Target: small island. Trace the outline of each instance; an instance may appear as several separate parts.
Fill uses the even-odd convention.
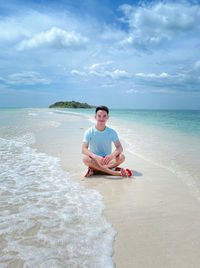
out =
[[[65,101],[67,102],[59,101],[61,102],[57,102],[49,106],[49,108],[87,108],[91,109],[92,108],[96,108],[96,106],[93,106],[86,103],[82,103],[75,101]]]

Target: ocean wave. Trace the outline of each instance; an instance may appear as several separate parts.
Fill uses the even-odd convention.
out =
[[[0,228],[1,248],[2,254],[0,258],[0,265],[7,268],[9,265],[31,267],[114,267],[111,256],[113,252],[112,245],[114,239],[115,233],[111,225],[102,215],[104,207],[101,194],[94,190],[87,190],[79,184],[71,180],[68,173],[62,171],[59,159],[40,153],[29,147],[22,141],[9,140],[0,138],[0,180],[1,186],[0,201],[1,219]]]

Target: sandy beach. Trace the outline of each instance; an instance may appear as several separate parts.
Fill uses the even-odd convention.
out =
[[[126,146],[123,142],[126,161],[122,166],[127,167],[133,170],[133,178],[125,178],[100,175],[96,175],[84,180],[84,175],[86,171],[86,167],[82,164],[81,145],[84,132],[92,123],[87,120],[74,117],[71,121],[54,128],[49,128],[36,133],[36,142],[33,146],[40,152],[43,152],[61,159],[62,169],[70,174],[70,178],[78,182],[88,189],[97,189],[103,196],[103,201],[105,205],[104,216],[117,232],[113,246],[114,251],[113,258],[116,267],[123,268],[135,267],[140,268],[158,268],[162,267],[171,268],[198,268],[200,264],[200,257],[199,253],[200,243],[200,217],[199,200],[197,196],[190,186],[184,183],[184,178],[178,177],[169,171],[128,152]]]
[[[9,0],[0,2],[0,43],[1,47],[0,54],[1,67],[0,78],[0,268],[200,268],[200,52],[200,0],[104,0],[60,0]],[[110,171],[113,176],[96,172],[90,177],[84,178],[89,166],[95,169],[96,163],[86,156],[84,161],[88,166],[83,163],[82,146],[84,154],[91,157],[95,154],[103,157],[102,162],[113,166],[122,162],[121,151],[125,156],[125,161],[119,167],[132,170],[133,176],[126,178],[116,171]],[[122,175],[128,175],[129,171],[121,170]],[[111,151],[111,140],[113,144],[113,155]],[[110,172],[104,167],[102,171]],[[119,156],[116,160],[113,156]]]

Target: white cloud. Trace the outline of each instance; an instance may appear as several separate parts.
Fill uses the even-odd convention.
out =
[[[29,10],[25,12],[23,11],[22,11],[9,17],[9,16],[1,19],[0,24],[0,38],[1,42],[7,42],[18,41],[25,39],[31,39],[32,36],[37,34],[39,32],[44,31],[54,26],[62,25],[60,18],[55,14],[51,14],[51,15],[43,13],[38,12],[34,10]]]
[[[150,86],[154,88],[156,87],[156,89],[152,92],[168,93],[187,92],[200,92],[200,61],[196,61],[195,63],[190,66],[188,64],[187,68],[184,68],[172,74],[167,74],[169,73],[164,72],[160,74],[151,73],[147,74],[143,73],[136,73],[135,76],[135,83],[137,84],[141,84],[144,86]]]
[[[127,90],[127,93],[139,93],[140,91],[134,89],[131,89]]]
[[[78,33],[73,32],[69,32],[56,27],[52,27],[50,30],[43,32],[40,33],[35,35],[31,38],[30,39],[21,41],[18,47],[19,50],[31,49],[38,48],[52,48],[59,49],[64,48],[77,49],[81,49],[85,47],[87,42],[88,41],[86,37],[84,37]]]
[[[112,84],[102,84],[101,87],[104,88],[110,88],[115,86]]]
[[[153,73],[146,74],[144,73],[136,73],[135,76],[145,78],[168,78],[170,75],[164,72],[158,75]]]
[[[140,73],[139,73],[134,74],[138,77],[146,78],[147,77],[155,77],[157,76],[153,73],[148,74]]]
[[[108,70],[107,66],[111,64],[113,62],[107,61],[109,62],[102,63],[98,63],[94,64],[89,67],[89,73],[90,75],[94,75],[100,77],[108,77],[113,79],[117,79],[126,78],[130,77],[130,74],[127,72],[123,70],[116,69],[113,71]]]
[[[164,72],[160,74],[160,77],[166,78],[169,77],[169,74],[168,74]]]
[[[97,70],[100,71],[100,70],[103,71],[105,70],[105,67],[112,64],[112,61],[106,61],[108,62],[98,63],[93,64],[88,68],[90,72]]]
[[[192,34],[200,32],[200,7],[197,5],[193,5],[187,2],[178,3],[168,2],[155,2],[140,6],[123,5],[119,8],[124,12],[124,16],[121,20],[129,26],[129,33],[127,37],[122,41],[122,44],[133,44],[141,46],[144,45],[155,45],[159,43],[163,40],[170,40],[178,36],[183,36],[189,33]]]
[[[94,75],[100,77],[106,78],[106,77],[114,79],[118,79],[129,78],[130,76],[131,75],[127,72],[123,70],[115,69],[117,70],[111,71],[96,71],[94,70],[89,72],[90,75]]]
[[[109,66],[113,63],[110,61],[106,61],[108,62],[100,63],[96,63],[91,65],[90,67],[86,68],[87,72],[82,72],[78,70],[72,70],[71,72],[72,74],[76,74],[82,76],[88,75],[92,76],[96,76],[100,78],[109,78],[114,79],[112,80],[119,79],[130,78],[131,76],[127,71],[123,70],[116,69],[114,70],[109,70]]]
[[[107,76],[109,76],[114,79],[127,78],[131,77],[130,76],[129,73],[123,70],[122,70],[117,69],[111,72],[107,72],[109,71],[105,72],[106,77]]]
[[[162,93],[165,94],[163,93],[171,94],[180,93],[180,91],[167,89],[155,89],[150,92],[157,93]]]
[[[54,92],[58,82],[61,89],[65,87],[73,94],[73,89],[76,84],[76,89],[82,91],[84,82],[84,97],[91,96],[92,89],[101,87],[103,93],[116,89],[116,95],[123,90],[128,98],[151,91],[170,94],[169,90],[176,92],[194,92],[200,90],[200,65],[199,50],[200,5],[196,6],[193,1],[163,1],[139,1],[135,6],[131,5],[122,6],[124,27],[118,21],[119,12],[115,10],[110,10],[114,16],[109,20],[95,15],[88,18],[85,14],[75,10],[69,9],[69,5],[62,4],[66,7],[61,10],[58,6],[54,11],[49,3],[45,9],[31,5],[23,5],[21,10],[16,4],[16,12],[4,13],[0,22],[1,59],[2,70],[0,82],[8,87],[24,88],[16,85],[51,84],[48,89]],[[155,49],[153,53],[145,54],[132,48],[154,48],[161,46],[166,50]],[[119,44],[121,40],[130,46],[122,48]],[[56,93],[62,94],[62,90],[57,89]],[[52,53],[51,48],[60,50]],[[34,70],[35,72],[24,72],[24,70]],[[16,48],[20,49],[24,53],[19,52]],[[192,63],[192,58],[197,60]],[[17,71],[12,71],[14,66]],[[14,72],[18,73],[7,76]]]
[[[88,75],[84,72],[83,72],[76,70],[72,70],[71,73],[77,75],[84,76]]]
[[[4,80],[7,84],[18,85],[27,85],[44,84],[49,84],[52,82],[48,79],[42,78],[40,74],[36,72],[24,72],[20,73],[15,73],[8,76],[8,79],[4,79]]]

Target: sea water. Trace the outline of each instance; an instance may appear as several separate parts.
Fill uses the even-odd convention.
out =
[[[70,179],[70,174],[65,172],[61,169],[60,160],[44,153],[39,152],[31,146],[35,143],[35,133],[44,129],[60,126],[62,120],[55,120],[54,112],[47,109],[0,109],[0,229],[0,267],[50,267],[54,268],[59,267],[115,267],[111,257],[113,251],[112,246],[115,234],[115,231],[102,215],[104,207],[100,193],[94,190],[86,190],[84,187]]]
[[[178,176],[189,186],[196,197],[200,200],[200,110],[136,110],[126,109],[122,110],[118,109],[110,109],[110,117],[107,123],[112,127],[117,130],[119,136],[125,147],[130,153],[150,162],[155,166],[166,169]],[[95,122],[94,117],[95,109],[87,110],[65,110],[58,109],[57,112],[75,112],[84,113],[93,124]],[[134,168],[134,162],[131,168]]]
[[[118,128],[121,136],[125,141],[128,151],[154,164],[154,166],[159,166],[166,169],[182,178],[183,182],[190,186],[192,191],[196,192],[196,196],[199,200],[200,194],[200,111],[179,111],[181,110],[174,111],[160,110],[138,111],[130,110],[125,113],[122,111],[118,111],[114,112],[113,124]]]
[[[44,129],[61,127],[65,117],[67,121],[73,120],[77,117],[94,123],[94,109],[0,109],[0,226],[0,267],[114,267],[111,256],[113,251],[112,247],[115,231],[102,215],[104,207],[101,195],[97,191],[87,190],[79,184],[72,181],[69,173],[62,171],[59,159],[33,149],[36,140],[35,133]],[[108,125],[116,129],[125,149],[145,161],[151,162],[154,167],[160,167],[166,169],[180,177],[190,188],[192,193],[199,199],[200,177],[200,111],[175,111],[153,110],[111,110]],[[130,168],[134,169],[134,162]]]

